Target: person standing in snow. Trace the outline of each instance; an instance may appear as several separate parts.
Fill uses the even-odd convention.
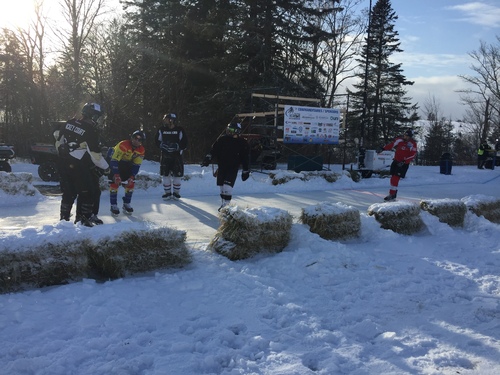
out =
[[[477,156],[478,154],[478,169],[484,169],[484,167],[486,163],[490,149],[490,147],[486,140],[483,140],[480,145],[478,149]]]
[[[93,216],[93,212],[96,192],[95,175],[97,167],[105,171],[109,166],[101,155],[96,124],[104,112],[98,103],[86,103],[82,109],[82,119],[71,118],[61,129],[54,132],[59,159],[60,184],[62,192],[62,197],[60,209],[60,220],[69,220],[75,199],[79,200],[79,210],[76,222],[89,227],[99,224]]]
[[[167,113],[163,118],[163,125],[158,131],[155,140],[156,145],[160,148],[161,152],[160,165],[160,174],[163,178],[164,193],[161,198],[168,200],[172,198],[176,199],[180,199],[181,179],[184,175],[184,163],[182,154],[186,150],[188,143],[187,135],[182,127],[177,124],[177,116],[173,113]]]
[[[244,138],[240,137],[242,131],[242,127],[240,123],[234,122],[228,125],[224,134],[217,139],[212,146],[210,151],[205,157],[201,165],[203,167],[207,166],[211,163],[213,159],[217,159],[218,168],[216,174],[217,184],[220,188],[220,196],[222,200],[222,204],[219,209],[219,211],[230,203],[232,198],[232,192],[238,172],[239,166],[242,165],[243,170],[241,175],[242,181],[246,181],[249,177],[249,147],[248,143]]]
[[[113,216],[117,216],[120,212],[117,203],[118,190],[120,185],[124,185],[125,193],[123,197],[122,196],[124,213],[129,215],[133,213],[133,209],[131,206],[131,201],[134,189],[136,176],[139,170],[145,155],[145,149],[143,145],[146,138],[145,133],[140,130],[136,130],[131,136],[129,140],[124,140],[120,142],[113,148],[109,149],[110,165],[111,171],[109,175],[110,189],[110,211]]]
[[[413,130],[407,129],[402,136],[396,138],[390,143],[386,145],[379,150],[379,153],[385,150],[395,150],[394,158],[390,168],[390,174],[391,174],[389,195],[384,198],[385,201],[391,201],[396,198],[400,179],[405,177],[409,167],[410,162],[415,158],[417,151],[417,144],[413,137]]]

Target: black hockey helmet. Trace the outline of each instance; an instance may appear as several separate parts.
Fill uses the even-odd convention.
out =
[[[97,122],[100,117],[104,114],[104,112],[99,104],[95,103],[87,103],[83,106],[82,111],[82,115],[84,118],[88,118],[94,120],[92,121]]]
[[[241,134],[242,130],[242,127],[240,123],[236,122],[231,122],[233,123],[228,124],[227,129],[226,129],[229,134]]]
[[[163,119],[164,121],[171,120],[174,122],[178,121],[177,120],[177,115],[174,113],[168,113],[164,115]]]
[[[412,129],[407,129],[404,133],[403,135],[406,135],[410,137],[410,138],[413,137],[414,133]]]
[[[132,138],[136,139],[142,143],[146,140],[146,136],[144,132],[140,130],[137,130],[132,133],[131,138]]]

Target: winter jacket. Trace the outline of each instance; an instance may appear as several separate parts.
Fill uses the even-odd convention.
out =
[[[131,174],[134,178],[139,170],[145,155],[145,148],[141,145],[135,149],[132,144],[131,140],[125,140],[120,142],[112,149],[113,151],[110,160],[110,167],[113,174],[119,174],[119,162],[127,162],[131,164]]]
[[[82,119],[78,120],[73,118],[67,121],[67,123],[54,133],[56,140],[56,146],[59,156],[63,159],[67,159],[70,163],[72,158],[92,164],[105,170],[108,166],[101,154],[100,149],[97,130],[94,124],[89,120]]]
[[[486,143],[482,143],[479,147],[478,151],[478,155],[481,156],[487,156],[489,149],[490,151],[490,146]]]
[[[188,144],[187,136],[183,128],[179,126],[174,126],[172,129],[168,126],[162,126],[158,131],[155,140],[155,144],[161,149],[162,153],[174,153],[182,155],[183,151],[187,148]]]
[[[240,164],[241,164],[244,171],[249,171],[249,146],[247,141],[243,138],[239,137],[235,138],[231,135],[224,135],[219,137],[212,146],[210,153],[212,157],[216,159],[219,167],[225,169],[238,169]]]
[[[395,149],[395,154],[393,159],[397,162],[403,162],[408,165],[415,157],[417,152],[417,144],[415,140],[411,139],[407,141],[404,140],[403,137],[397,137],[394,141],[390,143],[383,147],[384,150],[390,150]]]

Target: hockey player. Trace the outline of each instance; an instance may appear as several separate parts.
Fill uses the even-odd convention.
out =
[[[408,128],[401,137],[397,137],[390,143],[379,149],[379,153],[385,150],[390,150],[395,149],[393,161],[390,168],[390,174],[391,174],[389,195],[384,198],[385,201],[391,201],[396,198],[400,179],[405,177],[411,161],[415,158],[417,151],[417,144],[413,137],[413,130]]]
[[[140,130],[136,130],[131,136],[129,140],[124,140],[118,143],[115,147],[110,149],[110,167],[111,171],[109,176],[110,188],[110,211],[113,216],[117,216],[120,212],[117,203],[118,189],[122,184],[126,192],[122,198],[123,202],[123,209],[124,213],[129,215],[133,213],[133,208],[130,206],[135,184],[135,178],[139,170],[145,155],[145,149],[143,145],[146,138],[145,133]]]
[[[219,211],[230,203],[232,198],[232,192],[238,172],[239,166],[242,165],[243,170],[241,175],[242,181],[246,181],[250,175],[249,168],[249,146],[247,141],[240,136],[242,128],[240,123],[233,122],[228,125],[224,134],[217,139],[212,146],[210,151],[205,157],[201,166],[208,166],[214,158],[216,159],[218,166],[216,177],[217,185],[220,189],[220,196],[222,200],[222,204],[219,209]]]
[[[173,113],[167,113],[163,118],[163,125],[158,131],[155,140],[156,145],[160,148],[161,152],[160,165],[160,174],[163,178],[164,193],[161,198],[168,200],[172,198],[176,199],[180,199],[181,179],[184,175],[184,163],[182,153],[186,150],[188,143],[187,135],[182,127],[177,124],[177,116]]]
[[[482,140],[477,152],[478,158],[478,169],[485,169],[486,162],[490,151],[490,147],[486,140]]]
[[[91,227],[95,224],[92,220],[93,209],[96,191],[96,187],[94,175],[96,167],[104,170],[108,168],[108,164],[102,156],[100,150],[96,125],[103,112],[100,105],[96,103],[86,103],[82,109],[82,119],[71,118],[61,129],[54,131],[59,158],[60,183],[62,194],[62,198],[60,210],[60,219],[69,221],[73,204],[75,199],[79,200],[80,211],[77,216],[77,221],[86,226]]]

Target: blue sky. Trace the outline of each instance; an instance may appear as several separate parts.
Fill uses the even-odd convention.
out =
[[[454,91],[464,87],[464,83],[457,75],[473,75],[470,67],[473,62],[467,54],[480,48],[480,40],[492,44],[499,44],[495,37],[500,35],[500,0],[469,1],[451,0],[392,0],[391,4],[398,17],[396,26],[404,52],[396,55],[394,61],[403,63],[403,72],[407,78],[416,82],[409,90],[409,95],[423,107],[426,100],[431,96],[435,97],[442,110],[441,115],[454,120],[462,117],[465,107],[458,104],[459,95]],[[373,5],[377,2],[372,0]]]

